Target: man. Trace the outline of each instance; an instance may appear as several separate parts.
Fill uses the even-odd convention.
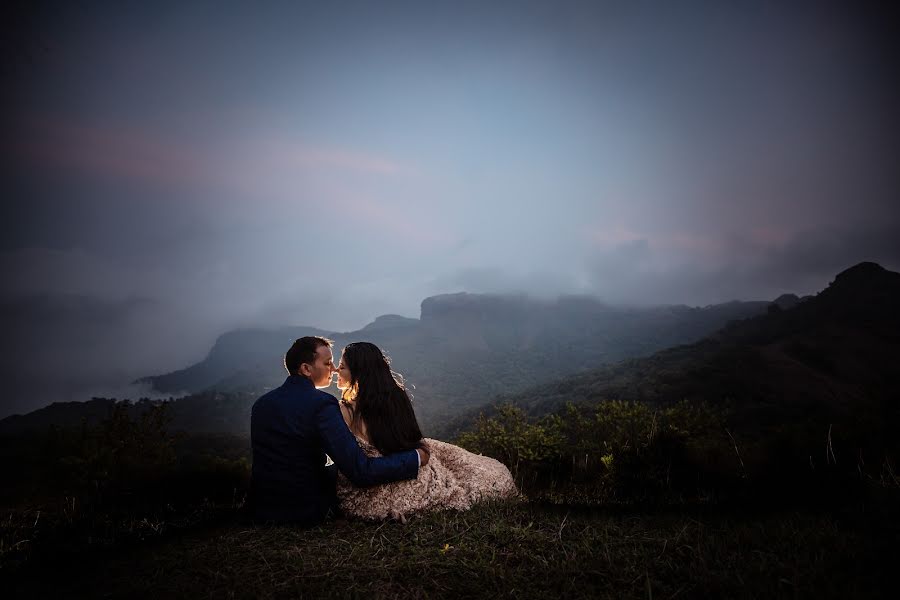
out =
[[[422,448],[378,458],[369,458],[363,453],[342,417],[337,400],[329,394],[316,388],[328,387],[335,371],[331,349],[333,341],[317,336],[298,338],[285,355],[284,363],[289,375],[282,386],[263,395],[254,403],[251,413],[251,440],[253,459],[250,501],[254,518],[263,522],[283,522],[310,525],[321,523],[336,505],[334,466],[326,466],[326,453],[354,485],[362,487],[417,477],[419,466],[427,464],[429,456]]]

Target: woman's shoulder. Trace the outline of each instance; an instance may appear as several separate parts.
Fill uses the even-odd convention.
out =
[[[358,419],[355,427],[351,425],[353,417],[354,408],[352,403],[342,399],[339,402],[341,412],[348,427],[357,439],[362,443],[369,445],[371,445],[368,438],[366,425],[362,419]]]

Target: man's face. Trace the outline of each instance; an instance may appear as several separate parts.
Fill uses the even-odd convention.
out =
[[[328,346],[323,345],[318,348],[316,353],[316,357],[312,365],[305,363],[300,367],[304,372],[308,367],[309,371],[308,376],[317,388],[324,388],[329,386],[332,380],[332,376],[335,371],[332,352]]]

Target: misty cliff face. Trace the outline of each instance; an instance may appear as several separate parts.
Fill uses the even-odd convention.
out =
[[[587,297],[566,297],[551,301],[536,300],[520,295],[487,295],[460,293],[430,297],[422,302],[420,320],[386,314],[358,331],[342,333],[299,327],[270,330],[239,330],[220,336],[206,360],[180,371],[144,379],[162,393],[195,392],[212,388],[222,391],[259,392],[281,384],[286,375],[281,358],[294,339],[306,335],[322,335],[334,340],[336,359],[342,347],[351,341],[371,341],[383,349],[391,359],[393,368],[403,374],[410,385],[419,419],[425,425],[491,401],[496,395],[519,391],[533,385],[603,364],[650,353],[669,346],[690,342],[709,334],[732,320],[763,313],[767,302],[737,302],[700,308],[669,306],[649,308],[618,308]]]
[[[659,344],[676,344],[708,334],[730,320],[743,318],[763,312],[767,302],[733,302],[701,308],[682,306],[664,306],[644,308],[612,306],[593,298],[572,296],[549,301],[534,300],[524,296],[495,296],[460,293],[427,298],[422,304],[422,326],[443,339],[467,348],[477,345],[487,350],[501,351],[557,348],[561,350],[587,353],[583,360],[573,355],[572,360],[592,365],[601,357],[597,352],[601,346],[604,354],[632,356]]]
[[[546,322],[546,315],[542,314],[540,304],[523,296],[483,295],[461,293],[429,297],[421,303],[421,322],[423,329],[454,348],[482,351],[505,351],[528,348],[533,342],[534,335]]]

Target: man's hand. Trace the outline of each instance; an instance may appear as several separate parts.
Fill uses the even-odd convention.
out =
[[[429,460],[430,456],[429,452],[421,447],[416,449],[419,455],[420,461],[420,468],[426,466]]]

